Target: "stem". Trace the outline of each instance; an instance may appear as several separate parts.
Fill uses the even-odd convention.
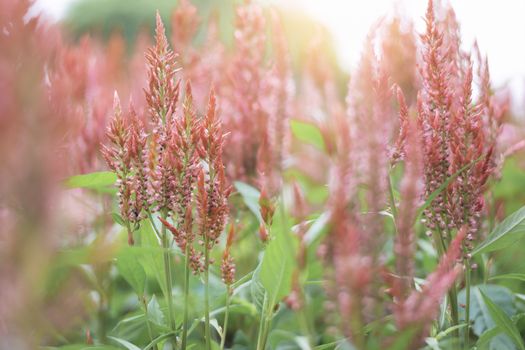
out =
[[[151,342],[152,341],[153,341],[152,331],[150,323],[147,312],[148,309],[147,306],[146,298],[143,296],[139,296],[139,298],[141,302],[144,309],[144,314],[145,316],[148,333]]]
[[[166,227],[162,224],[161,231],[162,243],[164,263],[164,267],[166,286],[166,295],[168,306],[168,319],[171,331],[175,331],[176,328],[173,316],[172,286],[171,273],[171,266],[170,249],[167,231]],[[165,210],[161,214],[163,219],[166,219],[167,216]]]
[[[392,214],[394,219],[394,226],[397,230],[396,222],[397,224],[397,209],[394,195],[392,182],[390,174],[388,174],[388,175],[389,195],[390,197]]]
[[[205,255],[205,269],[204,274],[205,296],[205,333],[206,349],[211,350],[211,337],[210,326],[209,303],[209,256],[208,241],[208,237],[206,236],[204,245]]]
[[[310,348],[313,348],[312,342],[311,331],[309,325],[309,320],[306,308],[303,304],[300,311],[299,312],[299,320],[301,324],[302,331],[307,338],[308,344]]]
[[[449,302],[451,310],[451,314],[452,324],[451,326],[457,326],[459,323],[458,307],[457,298],[457,290],[455,282],[448,293]],[[446,248],[442,233],[440,229],[437,229],[440,231],[433,231],[433,235],[438,253],[440,259],[445,254]],[[456,338],[459,338],[459,330],[455,329],[453,333]]]
[[[465,311],[465,318],[466,326],[464,336],[464,343],[465,349],[469,349],[470,322],[470,301],[471,273],[470,260],[466,259],[465,270],[466,268],[465,275],[466,300]]]
[[[220,349],[223,350],[224,348],[226,337],[228,325],[229,315],[229,310],[231,298],[231,295],[230,286],[227,286],[228,290],[227,289],[226,300],[226,306],[224,323],[221,340]]]
[[[267,299],[267,295],[265,292],[264,297],[263,305],[261,311],[261,315],[258,334],[257,345],[256,349],[259,350],[264,350],[266,340],[263,340],[265,331],[264,327],[266,323],[266,310],[268,301]]]
[[[182,342],[181,349],[186,349],[187,338],[188,328],[188,313],[189,305],[188,307],[189,295],[189,276],[190,272],[189,261],[189,245],[190,244],[186,243],[185,252],[185,268],[184,291],[184,306],[183,325]]]
[[[457,289],[455,285],[456,284],[454,284],[449,292],[449,297],[451,310],[452,326],[456,326],[459,325],[459,315],[458,311],[457,294]],[[456,337],[459,337],[459,331],[457,328],[454,332],[454,333]]]

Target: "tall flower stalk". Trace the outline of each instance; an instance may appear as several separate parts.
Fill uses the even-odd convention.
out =
[[[206,170],[202,169],[198,175],[197,188],[197,203],[198,223],[204,257],[204,275],[205,297],[204,303],[205,311],[205,327],[206,349],[211,350],[211,340],[209,306],[209,268],[212,263],[210,255],[211,251],[216,244],[225,226],[229,211],[227,202],[231,189],[226,180],[222,158],[222,151],[224,143],[224,136],[220,122],[216,114],[216,99],[213,89],[210,94],[208,108],[200,134],[201,146],[199,150],[201,157],[206,164]]]
[[[230,305],[231,300],[233,293],[232,285],[235,279],[235,264],[232,256],[230,250],[233,243],[235,232],[235,227],[233,223],[231,223],[228,235],[225,249],[223,253],[222,261],[221,266],[221,273],[223,282],[226,284],[226,300],[224,322],[220,346],[220,350],[224,349],[227,334],[229,317]]]
[[[500,120],[493,114],[489,112],[489,102],[484,98],[488,79],[488,70],[483,74],[481,94],[478,101],[472,101],[473,70],[470,55],[460,50],[459,28],[452,10],[448,9],[445,19],[441,21],[436,20],[434,13],[434,2],[429,0],[426,16],[427,31],[422,36],[423,48],[421,70],[423,87],[418,98],[418,119],[423,141],[426,195],[433,193],[448,179],[457,174],[456,178],[444,190],[440,192],[425,212],[426,222],[440,256],[444,255],[455,233],[465,226],[467,231],[463,245],[463,258],[466,271],[466,288],[467,292],[465,346],[468,342],[470,315],[470,272],[472,265],[470,252],[479,233],[481,215],[485,205],[483,197],[488,179],[494,172],[494,152],[496,144],[496,136]],[[457,292],[455,284],[449,292],[452,324],[459,324],[458,315]]]

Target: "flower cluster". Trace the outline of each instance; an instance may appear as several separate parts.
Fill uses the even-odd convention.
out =
[[[234,282],[235,278],[235,263],[230,251],[232,246],[235,234],[235,227],[232,222],[228,233],[225,250],[224,250],[222,259],[221,268],[221,273],[223,282],[228,286],[229,286]]]
[[[188,257],[191,267],[195,273],[205,270],[201,253],[194,245],[195,241],[194,222],[198,219],[198,230],[203,242],[207,242],[206,249],[211,249],[223,231],[228,217],[228,197],[231,191],[226,179],[222,157],[224,138],[220,121],[217,115],[215,93],[211,90],[208,111],[203,119],[196,113],[190,82],[186,83],[181,111],[178,108],[180,82],[175,82],[177,71],[176,55],[169,48],[160,16],[157,14],[156,44],[146,55],[148,63],[148,87],[145,91],[148,118],[151,132],[132,107],[124,118],[116,96],[114,118],[109,126],[108,137],[112,146],[104,148],[104,156],[109,166],[119,177],[119,203],[122,217],[128,226],[131,245],[133,241],[133,233],[139,226],[141,220],[156,213],[164,226],[173,234],[174,241]]]
[[[227,200],[232,188],[227,184],[222,157],[222,151],[224,143],[224,135],[222,131],[221,123],[216,114],[216,99],[212,89],[207,113],[204,119],[200,135],[202,146],[200,152],[207,165],[207,170],[201,169],[198,176],[197,187],[197,209],[199,221],[199,232],[206,249],[212,249],[216,243],[226,223],[229,211]]]
[[[477,101],[473,101],[473,65],[470,55],[460,50],[459,30],[453,11],[449,8],[443,21],[437,21],[433,2],[429,1],[426,17],[427,30],[422,37],[423,49],[421,68],[423,87],[418,99],[418,119],[422,135],[425,165],[425,196],[428,196],[439,188],[448,179],[455,177],[444,191],[440,192],[425,213],[427,224],[430,230],[438,231],[445,241],[451,240],[452,232],[467,224],[468,230],[465,245],[467,250],[471,248],[479,227],[479,219],[484,209],[483,195],[489,178],[495,171],[494,155],[496,144],[496,137],[501,119],[501,114],[497,115],[489,112],[490,90],[487,65],[480,72],[480,79],[483,84],[481,96]]]
[[[146,199],[147,193],[144,173],[141,166],[137,167],[137,164],[142,157],[142,152],[141,148],[144,144],[143,136],[137,128],[140,124],[132,107],[130,107],[129,113],[124,117],[121,107],[119,98],[117,93],[115,93],[114,102],[114,117],[108,129],[107,136],[111,144],[110,146],[103,146],[102,150],[103,156],[111,170],[117,175],[117,179],[118,191],[117,195],[121,218],[125,221],[128,231],[128,244],[134,245],[133,233],[139,226],[140,220],[144,218],[143,208],[147,203]]]

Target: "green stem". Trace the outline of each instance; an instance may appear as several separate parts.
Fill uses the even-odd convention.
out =
[[[459,319],[457,297],[457,289],[455,283],[451,288],[448,293],[449,302],[451,310],[451,314],[452,324],[451,326],[457,326],[459,323]],[[443,257],[446,251],[446,247],[441,230],[433,231],[434,239],[440,260]],[[459,339],[459,330],[456,329],[454,332],[454,336]]]
[[[211,350],[211,338],[210,325],[209,302],[209,255],[208,242],[208,238],[206,237],[204,242],[205,260],[204,282],[205,290],[205,333],[206,349]]]
[[[393,186],[390,174],[388,174],[389,195],[390,196],[392,215],[393,215],[396,231],[397,229],[397,225],[396,227],[397,219],[397,209],[395,201],[395,198],[393,190]]]
[[[168,320],[171,331],[175,331],[176,329],[173,313],[172,289],[171,270],[171,264],[170,249],[168,235],[166,227],[162,224],[161,231],[162,243],[164,263],[164,267],[166,287],[166,295],[168,306]],[[163,219],[166,219],[167,216],[164,210],[161,214]]]
[[[312,344],[311,330],[309,324],[309,319],[305,305],[301,306],[301,310],[299,311],[299,315],[302,331],[306,337],[308,342],[309,347],[311,348],[315,347]]]
[[[268,302],[267,294],[265,292],[264,296],[263,305],[261,310],[261,314],[258,334],[257,345],[256,349],[259,350],[264,350],[265,345],[267,340],[263,339],[266,332],[264,328],[265,328],[266,322],[266,310]]]
[[[231,293],[230,286],[227,286],[226,303],[225,316],[224,323],[221,340],[220,349],[222,350],[224,349],[227,332],[229,316],[229,310],[231,299]]]
[[[148,335],[150,339],[150,341],[153,341],[152,331],[150,323],[148,316],[147,310],[148,310],[145,296],[138,296],[142,304],[144,310],[144,314],[146,322],[148,333]]]
[[[467,259],[465,262],[465,281],[466,297],[465,314],[465,318],[466,326],[464,336],[464,343],[465,349],[469,349],[470,321],[470,303],[471,277],[471,273],[470,260]]]
[[[190,270],[189,261],[190,263],[189,254],[189,244],[186,244],[185,251],[185,268],[184,291],[184,306],[183,325],[182,342],[181,349],[186,349],[188,328],[189,294],[189,280]]]

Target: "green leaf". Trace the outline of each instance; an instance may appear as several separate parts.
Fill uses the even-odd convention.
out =
[[[140,251],[133,247],[124,247],[119,253],[117,257],[116,265],[119,272],[126,281],[130,284],[133,289],[139,296],[143,296],[146,283],[146,274],[143,267],[140,263]]]
[[[151,223],[148,219],[141,222],[139,233],[143,247],[148,248],[149,252],[144,255],[141,263],[147,275],[155,277],[160,286],[164,296],[167,296],[167,288],[164,273],[164,268],[163,251],[158,240]]]
[[[501,329],[521,350],[525,350],[525,345],[518,330],[515,325],[504,311],[503,311],[487,296],[481,291],[479,291],[488,309],[491,316],[497,327]]]
[[[268,295],[269,305],[273,305],[279,302],[283,298],[288,295],[291,289],[293,269],[295,268],[296,251],[295,236],[292,235],[290,221],[284,212],[284,208],[280,207],[274,217],[271,229],[271,240],[265,250],[259,273],[259,278]]]
[[[131,350],[140,350],[140,348],[133,344],[123,339],[115,337],[109,336],[108,337],[126,348],[126,349]]]
[[[418,330],[418,328],[416,327],[410,327],[398,333],[397,333],[394,338],[392,343],[388,348],[388,350],[403,350],[407,349],[412,341]]]
[[[517,273],[508,273],[510,274],[506,274],[494,276],[489,278],[489,280],[504,279],[509,279],[523,281],[525,282],[525,274]]]
[[[261,222],[263,221],[261,216],[260,209],[259,201],[260,193],[257,189],[245,183],[238,181],[234,181],[234,185],[237,190],[241,195],[246,205],[250,210],[257,218]]]
[[[476,343],[476,348],[481,349],[489,348],[488,347],[493,338],[499,334],[503,332],[502,331],[499,327],[494,327],[490,329],[481,334]]]
[[[318,239],[326,232],[326,228],[330,220],[330,215],[328,212],[324,212],[317,218],[314,221],[308,230],[305,235],[305,241],[310,244]]]
[[[297,120],[291,119],[290,123],[292,134],[299,140],[312,145],[324,152],[326,149],[323,136],[320,130],[317,126],[312,123],[305,122]]]
[[[172,332],[164,334],[156,338],[145,347],[144,350],[154,349],[155,345],[166,339],[168,339],[172,337],[176,334],[175,332]]]
[[[152,322],[158,325],[163,326],[165,325],[164,316],[160,308],[160,306],[154,294],[153,296],[148,304],[147,309],[147,311],[148,319]]]
[[[125,227],[126,225],[123,219],[120,214],[116,213],[112,213],[112,217],[114,221],[115,222],[120,225]]]
[[[506,218],[498,225],[496,227],[480,245],[473,250],[472,255],[476,255],[502,249],[512,245],[515,243],[525,235],[525,207],[523,207]]]
[[[489,296],[492,301],[509,316],[515,315],[516,309],[514,303],[514,296],[510,290],[502,286],[488,284],[484,285],[480,285],[472,286],[470,290],[470,319],[472,323],[472,330],[475,335],[479,336],[487,330],[493,328],[495,324],[487,307],[486,307],[481,294],[481,290],[485,295]],[[458,295],[458,305],[466,305],[466,292],[464,288]],[[459,307],[459,315],[460,321],[465,322],[465,307]]]
[[[77,175],[71,177],[67,179],[65,183],[67,187],[72,188],[82,188],[97,189],[110,186],[116,182],[117,178],[116,174],[112,172],[105,171],[103,172],[96,172],[87,174]]]

